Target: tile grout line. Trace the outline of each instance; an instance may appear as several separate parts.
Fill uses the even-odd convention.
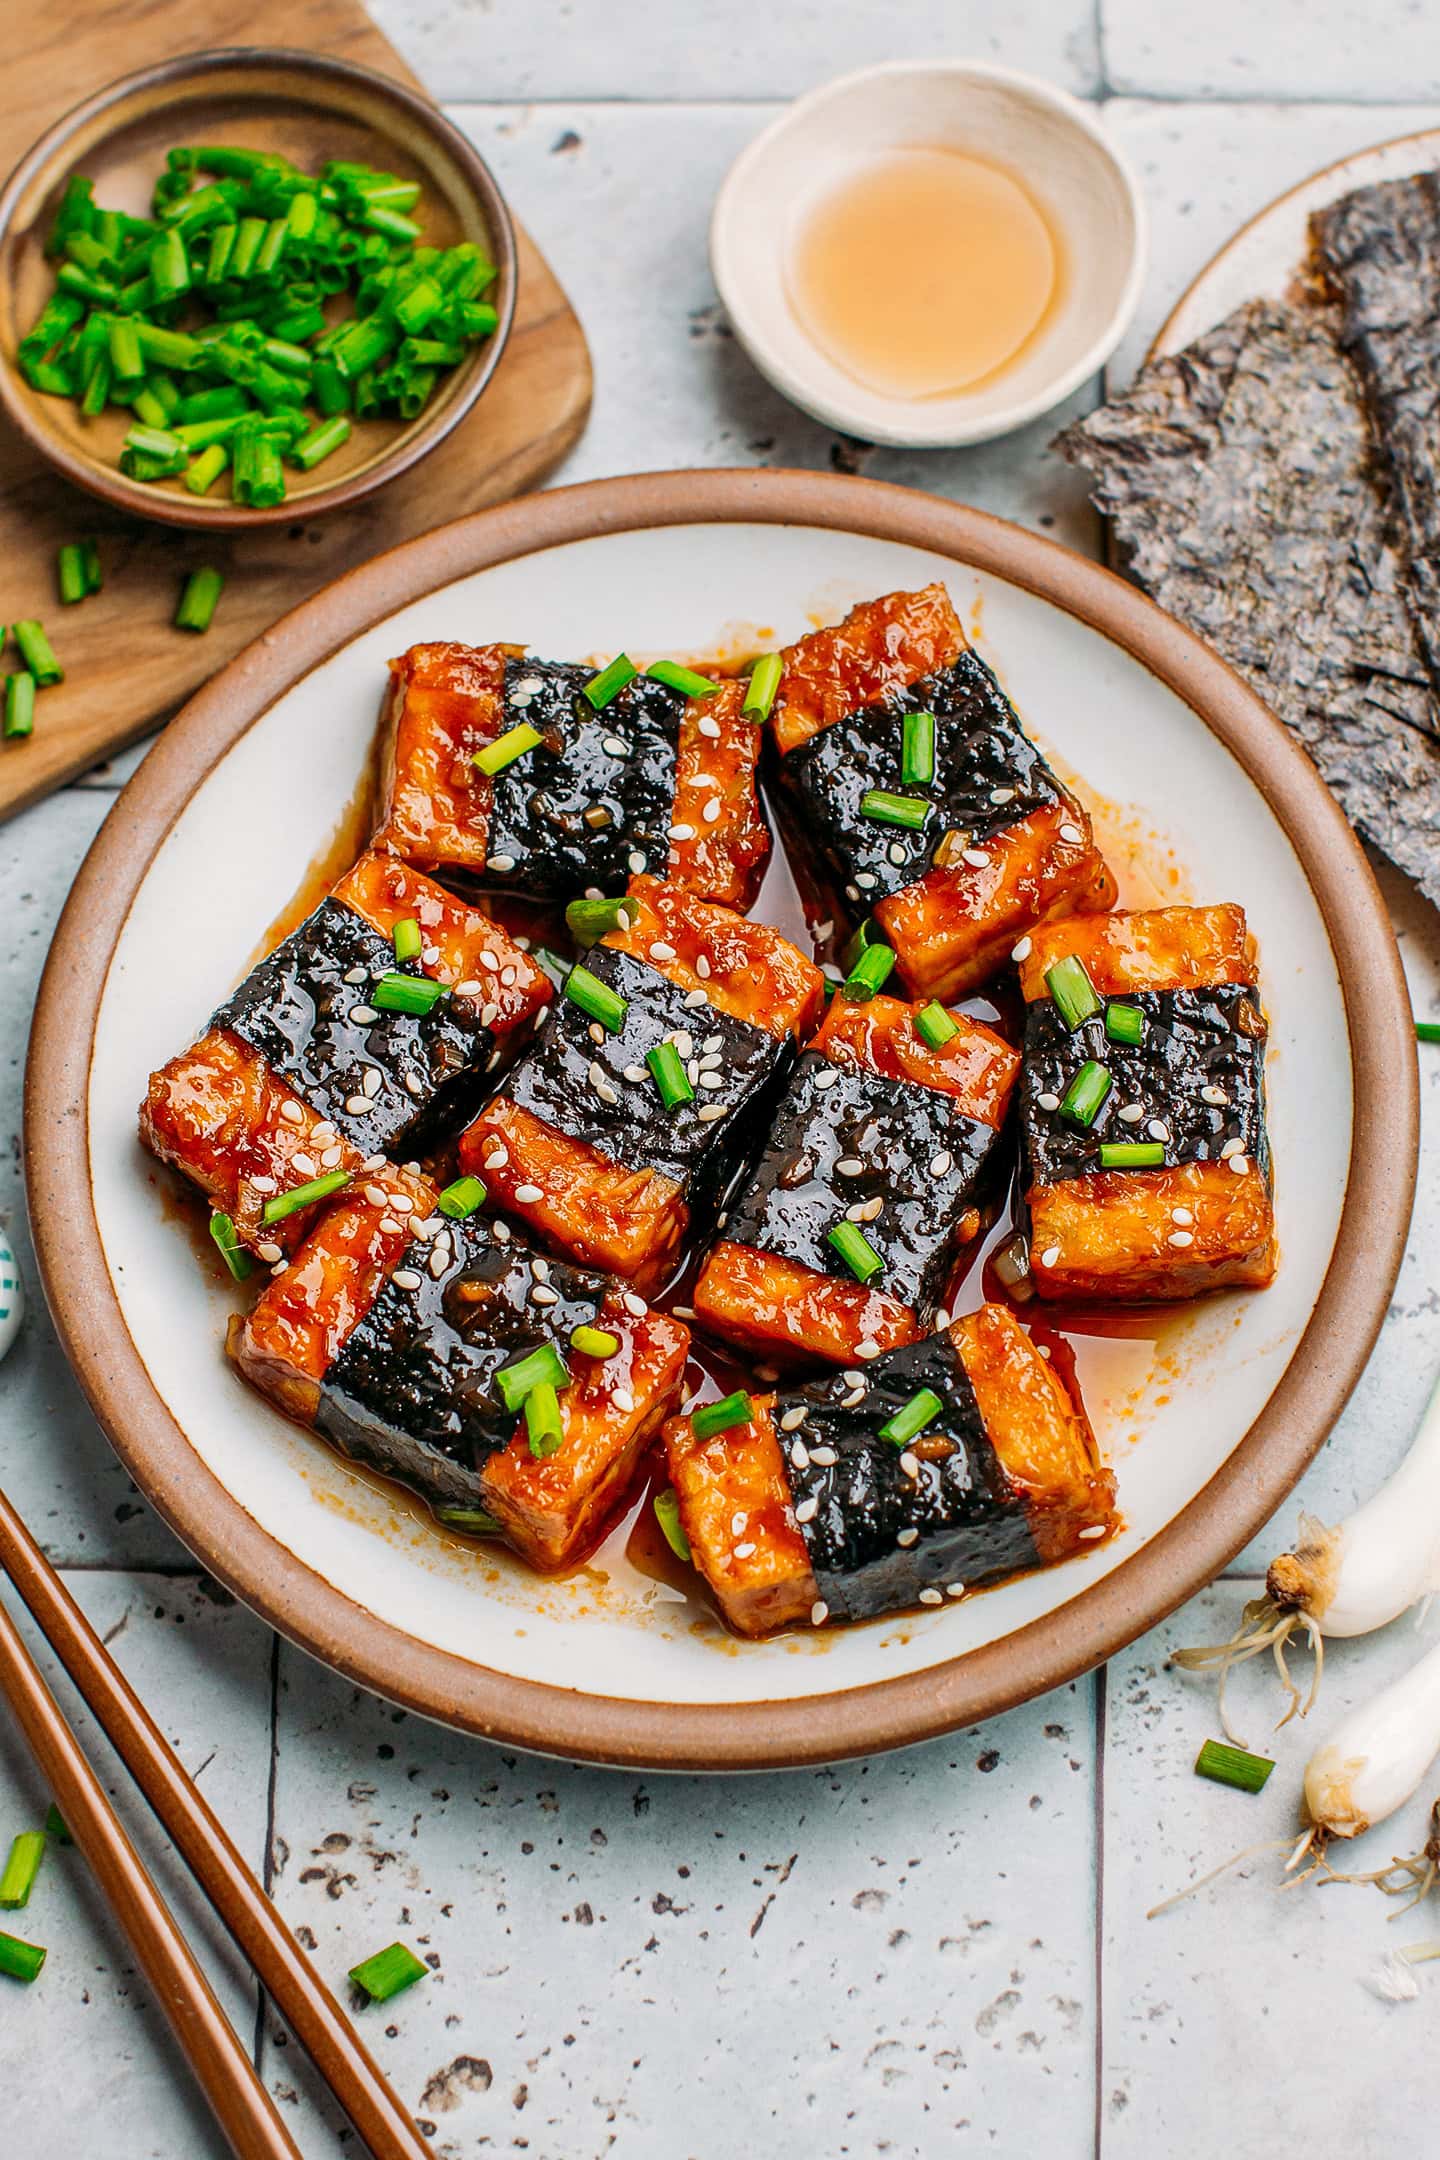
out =
[[[272,1636],[270,1664],[270,1752],[267,1779],[264,1843],[262,1859],[262,1885],[267,1897],[273,1897],[274,1870],[273,1863],[278,1765],[278,1724],[281,1639],[278,1633]],[[257,1980],[257,2000],[252,2056],[257,2072],[261,2074],[265,2037],[265,2013],[269,1997],[264,1985]]]
[[[1108,1663],[1100,1665],[1095,1677],[1094,1735],[1095,1759],[1094,1796],[1095,1817],[1093,1843],[1094,1865],[1094,1972],[1095,2018],[1093,2160],[1101,2160],[1103,2133],[1104,2036],[1103,2027],[1105,1811],[1105,1760],[1107,1733]]]

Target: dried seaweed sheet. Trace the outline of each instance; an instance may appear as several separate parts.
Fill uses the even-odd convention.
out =
[[[1248,303],[1185,351],[1146,367],[1131,391],[1062,434],[1057,447],[1091,474],[1093,498],[1111,518],[1124,561],[1142,587],[1236,668],[1301,741],[1357,831],[1440,904],[1440,717],[1405,599],[1406,559],[1388,489],[1376,471],[1359,390],[1339,347],[1336,311],[1260,300]]]
[[[1440,688],[1440,435],[1440,176],[1428,173],[1362,188],[1315,215],[1311,223],[1324,268],[1340,299],[1340,343],[1360,374],[1375,437],[1393,482],[1408,544],[1408,591],[1419,640],[1434,682]]]

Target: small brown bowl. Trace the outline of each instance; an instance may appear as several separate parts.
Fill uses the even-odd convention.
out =
[[[488,167],[455,127],[417,93],[367,68],[299,51],[254,48],[183,56],[132,74],[90,97],[57,122],[22,160],[0,194],[0,404],[27,439],[65,477],[105,501],[142,517],[180,526],[231,531],[311,517],[352,504],[405,471],[437,446],[472,409],[497,366],[511,327],[516,293],[516,245],[507,206]],[[470,240],[485,248],[499,275],[485,296],[498,312],[498,328],[447,374],[418,419],[354,421],[350,441],[310,475],[287,469],[287,498],[260,510],[187,493],[179,480],[146,484],[124,477],[117,461],[130,416],[113,408],[88,421],[71,399],[34,392],[17,368],[18,343],[55,287],[43,244],[65,183],[74,171],[93,178],[98,203],[148,215],[151,189],[171,147],[193,142],[230,143],[279,153],[307,171],[335,158],[360,161],[423,183],[419,210],[426,243],[443,247]]]

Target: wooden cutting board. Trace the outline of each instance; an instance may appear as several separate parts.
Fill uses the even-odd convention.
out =
[[[392,545],[536,485],[578,438],[588,414],[592,381],[585,334],[553,274],[517,220],[519,274],[515,323],[501,363],[474,412],[433,456],[352,511],[241,536],[185,532],[130,519],[60,481],[0,417],[0,621],[41,617],[67,673],[65,682],[40,694],[33,737],[0,747],[0,819],[4,819],[150,730],[235,653],[322,585]],[[413,84],[416,80],[355,0],[252,0],[240,16],[230,0],[33,0],[13,18],[0,77],[0,137],[17,156],[66,109],[110,81],[170,55],[234,44],[233,27],[242,20],[246,44],[297,47],[350,59]],[[105,589],[79,606],[61,608],[54,584],[55,551],[62,541],[92,534],[100,539]],[[223,569],[227,583],[211,630],[200,638],[172,628],[175,603],[184,573],[203,561]]]

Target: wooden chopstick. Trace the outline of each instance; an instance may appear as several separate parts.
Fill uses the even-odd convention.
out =
[[[103,1788],[55,1702],[9,1612],[0,1603],[0,1688],[26,1737],[76,1844],[89,1864],[136,1955],[228,2141],[241,2160],[300,2160],[299,2152],[196,1959],[141,1862]]]
[[[0,1564],[209,1900],[376,2160],[428,2160],[429,2149],[351,2023],[272,1904],[223,1827],[4,1494],[0,1490]],[[62,1814],[71,1819],[64,1799],[56,1790]]]

